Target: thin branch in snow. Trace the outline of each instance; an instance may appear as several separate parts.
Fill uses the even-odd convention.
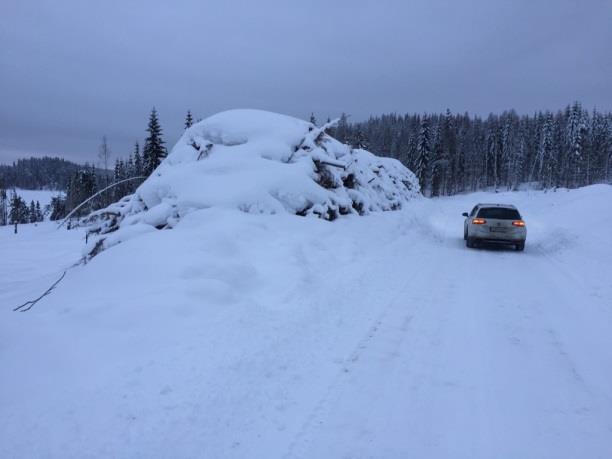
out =
[[[65,270],[62,274],[59,279],[54,282],[43,294],[34,300],[30,300],[19,306],[13,309],[14,313],[16,311],[25,312],[29,310],[40,300],[44,297],[52,292],[65,276],[68,270]]]

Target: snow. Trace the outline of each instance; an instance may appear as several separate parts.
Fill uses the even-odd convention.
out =
[[[188,212],[172,230],[142,232],[103,252],[84,265],[72,268],[57,289],[27,313],[12,313],[11,308],[42,293],[79,256],[84,230],[57,230],[49,223],[22,226],[18,235],[0,227],[0,371],[0,457],[292,457],[608,458],[612,449],[612,249],[608,232],[612,224],[612,187],[602,185],[569,191],[471,194],[439,199],[416,199],[399,211],[346,216],[333,222],[287,214],[251,214],[232,207],[217,206]],[[514,203],[529,226],[525,253],[502,249],[465,249],[461,214],[478,202]]]
[[[17,195],[23,198],[25,202],[29,205],[31,201],[39,201],[42,210],[46,206],[51,204],[52,198],[61,194],[61,191],[47,190],[30,190],[17,188],[16,191]],[[10,190],[9,195],[10,197]]]
[[[174,228],[187,214],[204,209],[238,209],[246,213],[265,214],[290,213],[333,220],[342,215],[353,214],[363,215],[377,211],[396,210],[420,196],[418,182],[413,173],[396,160],[376,156],[365,150],[350,148],[324,133],[327,126],[319,128],[308,122],[287,116],[264,111],[243,109],[223,112],[210,117],[188,128],[168,156],[131,197],[93,214],[83,223],[95,225],[93,232],[100,234],[85,250],[85,254],[93,255],[132,236],[131,225],[144,224],[159,229]],[[105,235],[110,232],[116,233],[111,239]]]

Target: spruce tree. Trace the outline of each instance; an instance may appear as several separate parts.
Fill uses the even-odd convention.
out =
[[[553,118],[551,113],[548,113],[543,127],[542,138],[539,155],[539,174],[538,178],[546,190],[553,186],[553,176],[555,168],[554,162],[555,160],[553,154]]]
[[[133,157],[134,155],[134,166],[133,175],[137,177],[142,176],[143,174],[143,161],[141,156],[138,142],[136,142],[135,141]]]
[[[7,195],[6,191],[3,187],[0,191],[0,226],[8,225],[8,212],[9,204]]]
[[[22,224],[29,223],[29,216],[28,207],[24,200],[19,196],[17,194],[15,190],[13,189],[11,197],[10,208],[9,214],[10,224],[14,225],[14,233],[17,233],[18,224]]]
[[[431,165],[431,196],[439,196],[444,194],[444,178],[446,174],[446,165],[447,161],[445,152],[443,146],[442,137],[442,126],[440,122],[435,132],[435,139],[433,143],[433,161]]]
[[[36,208],[34,200],[31,200],[29,207],[28,213],[28,217],[29,223],[35,223],[38,221],[37,218]]]
[[[19,198],[14,189],[12,189],[9,207],[9,224],[15,224],[19,222]]]
[[[44,218],[41,209],[39,201],[37,199],[35,206],[36,217],[36,221],[39,222],[43,221]]]
[[[334,133],[335,138],[339,141],[343,143],[347,143],[348,137],[348,116],[344,111],[341,115]]]
[[[50,220],[55,221],[65,217],[67,213],[66,210],[66,198],[60,195],[52,197],[51,203],[51,209]]]
[[[309,118],[310,123],[316,126],[317,124],[317,122],[313,112],[311,112],[310,119]]]
[[[417,144],[417,152],[416,169],[415,173],[420,185],[422,192],[427,192],[429,183],[428,177],[431,157],[431,140],[428,117],[424,115],[421,121]]]
[[[153,108],[150,115],[147,129],[146,130],[148,133],[143,150],[143,168],[144,175],[148,176],[156,169],[167,154],[162,137],[162,130],[157,116],[157,112],[155,108]]]
[[[570,110],[567,125],[567,134],[569,145],[569,153],[568,162],[569,170],[568,185],[572,187],[580,186],[581,182],[582,165],[583,161],[583,136],[585,128],[581,104],[575,101]]]
[[[188,109],[185,121],[185,129],[186,129],[190,128],[193,124],[193,118],[191,113]]]
[[[612,183],[612,114],[609,114],[606,119],[606,123],[605,124],[607,132],[606,139],[604,143],[604,169],[603,173],[604,179],[606,183]]]

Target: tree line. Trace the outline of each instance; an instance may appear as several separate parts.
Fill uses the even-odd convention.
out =
[[[525,183],[542,189],[573,188],[596,183],[610,183],[612,179],[612,116],[610,112],[588,111],[576,102],[557,112],[546,111],[520,116],[513,110],[483,118],[466,114],[453,114],[448,110],[443,114],[387,114],[361,122],[350,123],[346,114],[342,115],[332,135],[355,148],[365,148],[377,154],[398,159],[416,174],[425,194],[433,197],[485,189],[502,190],[515,190]]]
[[[83,166],[67,160],[57,157],[34,157],[30,158],[20,159],[10,164],[0,164],[0,188],[8,189],[17,188],[35,190],[40,190],[44,189],[53,190],[65,190],[72,175]],[[97,172],[101,173],[102,169]]]
[[[612,116],[610,112],[588,111],[576,102],[556,112],[540,111],[530,115],[519,115],[513,110],[483,117],[447,112],[440,114],[387,114],[359,122],[350,122],[348,115],[342,114],[337,125],[328,133],[355,148],[363,148],[380,155],[398,159],[416,174],[425,196],[442,196],[485,189],[515,190],[524,184],[545,189],[562,187],[571,188],[592,184],[612,181]],[[131,153],[124,158],[116,158],[113,170],[109,170],[110,149],[103,136],[98,157],[103,167],[98,169],[92,165],[81,166],[56,158],[34,158],[18,161],[11,166],[0,166],[0,187],[51,188],[56,186],[66,192],[53,198],[50,213],[53,220],[63,218],[79,204],[113,183],[124,181],[98,197],[76,215],[81,216],[116,201],[133,192],[143,179],[149,176],[168,154],[157,112],[154,107],[149,116],[143,147],[136,141]],[[185,130],[195,122],[189,110],[185,118]],[[309,121],[318,124],[313,113]],[[8,216],[0,221],[9,222]]]

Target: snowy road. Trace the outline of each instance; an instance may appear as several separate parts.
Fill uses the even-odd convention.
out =
[[[7,312],[17,298],[34,296],[42,281],[65,265],[68,248],[80,245],[76,233],[53,233],[43,228],[20,246],[3,229],[0,247],[31,271],[2,269],[0,331],[0,457],[299,457],[605,458],[612,457],[612,246],[606,235],[612,225],[612,188],[600,186],[564,193],[477,194],[415,203],[411,210],[327,223],[303,219],[201,214],[175,230],[142,236],[105,252],[86,267],[73,270],[64,285],[30,315]],[[462,213],[479,201],[515,202],[530,228],[525,253],[497,249],[467,250],[462,242]],[[212,218],[224,218],[224,225],[210,225]]]

